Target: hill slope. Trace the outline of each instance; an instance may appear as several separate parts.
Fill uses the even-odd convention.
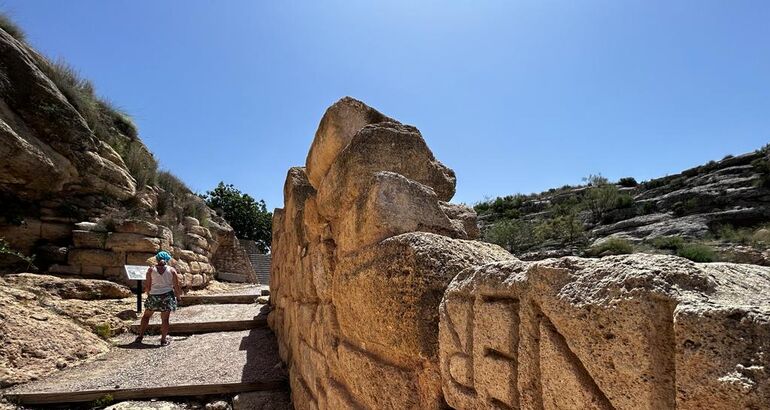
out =
[[[716,161],[672,175],[638,184],[631,178],[624,178],[616,184],[599,177],[590,177],[587,185],[575,187],[568,186],[533,195],[512,195],[478,203],[475,207],[480,219],[485,240],[500,244],[525,259],[540,259],[552,256],[644,252],[675,253],[701,261],[720,260],[770,265],[770,234],[766,225],[770,220],[770,150],[769,146],[753,152]]]

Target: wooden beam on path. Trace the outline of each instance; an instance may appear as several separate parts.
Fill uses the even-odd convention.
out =
[[[211,321],[207,322],[184,322],[170,323],[169,328],[169,334],[174,335],[219,332],[247,330],[265,327],[267,326],[267,317],[261,316],[253,319],[247,320]],[[147,326],[147,332],[152,334],[160,332],[161,324],[157,323],[152,323]],[[139,332],[140,324],[132,324],[129,329],[135,334]]]
[[[109,396],[116,401],[168,397],[197,396],[229,394],[255,391],[284,390],[288,388],[286,380],[265,381],[196,385],[118,389],[92,390],[69,392],[49,392],[11,393],[3,395],[9,400],[18,404],[31,405],[88,402],[98,400]]]
[[[180,301],[182,306],[187,306],[205,304],[253,304],[260,295],[250,294],[234,294],[232,295],[186,295],[182,296]]]

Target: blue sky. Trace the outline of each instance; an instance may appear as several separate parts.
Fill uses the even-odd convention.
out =
[[[612,180],[629,175],[641,180],[677,172],[722,156],[752,151],[770,141],[770,1],[389,1],[385,2],[289,1],[110,1],[0,0],[0,4],[27,32],[29,41],[45,54],[67,60],[96,85],[98,92],[133,115],[145,143],[155,152],[164,168],[171,170],[199,192],[213,188],[221,179],[267,202],[269,208],[281,206],[283,181],[289,166],[302,165],[323,110],[343,95],[355,96],[395,118],[418,127],[437,157],[459,174],[456,202],[474,203],[488,196],[533,192],[578,182],[588,174],[601,173]]]

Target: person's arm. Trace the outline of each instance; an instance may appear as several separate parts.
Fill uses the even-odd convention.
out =
[[[182,291],[179,283],[178,276],[176,269],[172,268],[172,272],[171,270],[173,281],[173,285],[177,301],[181,301]]]
[[[153,268],[149,267],[147,272],[146,275],[146,279],[144,283],[144,292],[148,294],[150,290],[152,285],[152,277],[151,273]]]

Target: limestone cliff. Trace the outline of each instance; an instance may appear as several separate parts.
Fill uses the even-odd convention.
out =
[[[37,268],[50,273],[122,280],[121,266],[125,264],[144,264],[147,258],[160,249],[171,250],[175,255],[185,286],[204,286],[213,276],[216,269],[211,263],[221,242],[228,254],[243,255],[230,249],[239,246],[229,225],[171,174],[158,174],[156,161],[141,141],[130,119],[94,94],[92,86],[63,63],[53,63],[0,28],[0,237],[13,250],[27,256],[35,255],[33,262]],[[0,267],[0,272],[32,268],[11,263]],[[249,263],[237,264],[247,274],[253,277],[254,273]]]

